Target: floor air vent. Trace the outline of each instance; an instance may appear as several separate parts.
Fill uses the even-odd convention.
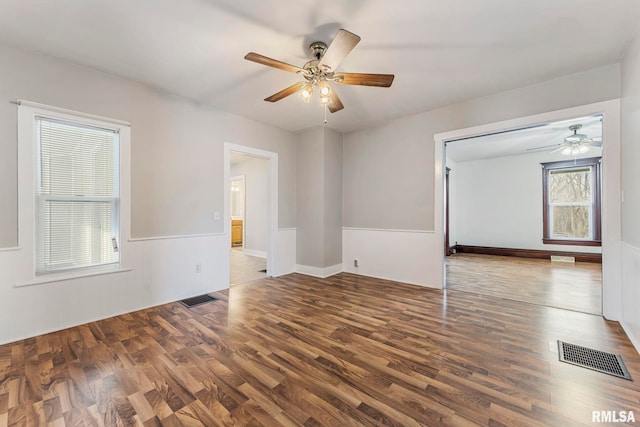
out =
[[[216,301],[216,298],[210,296],[210,295],[205,294],[203,295],[197,296],[189,298],[182,300],[179,301],[181,304],[187,307],[191,307],[195,306],[212,301]]]
[[[601,351],[564,342],[558,340],[559,360],[565,362],[597,371],[629,380],[633,380],[630,375],[625,366],[621,356],[614,354]]]

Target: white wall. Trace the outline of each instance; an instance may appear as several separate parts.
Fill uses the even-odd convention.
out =
[[[318,127],[304,131],[298,134],[297,153],[298,172],[296,185],[297,199],[297,246],[296,264],[299,265],[320,268],[324,267],[324,167],[323,163],[324,155],[324,133],[322,128]]]
[[[582,252],[601,252],[601,247],[571,245],[573,246],[543,244],[542,172],[540,164],[544,162],[567,160],[561,153],[550,154],[543,151],[534,153],[471,161],[458,162],[455,167],[455,220],[456,240],[461,245],[497,247],[503,248]],[[590,153],[578,157],[596,157],[601,155],[601,149],[592,146]]]
[[[324,232],[324,267],[336,266],[342,264],[342,213],[343,209],[342,202],[343,170],[342,157],[343,153],[342,134],[324,127]]]
[[[622,313],[622,324],[636,347],[640,351],[640,288],[640,172],[639,166],[640,162],[640,37],[637,36],[629,48],[621,64],[621,80],[622,84],[621,107],[622,124],[621,128],[622,140],[622,189],[624,193],[624,199],[622,205],[622,291],[623,308]]]
[[[183,99],[91,69],[48,57],[0,46],[0,197],[3,201],[0,212],[0,343],[7,342],[158,304],[228,287],[228,270],[229,242],[224,234],[226,220],[214,218],[215,211],[224,212],[224,198],[228,190],[224,184],[224,142],[230,142],[278,153],[278,218],[276,274],[293,271],[295,259],[291,252],[295,250],[295,134],[216,110],[200,107]],[[22,286],[34,282],[31,254],[17,237],[17,106],[9,102],[22,99],[131,122],[130,189],[131,210],[122,217],[123,226],[121,247],[123,272]],[[201,273],[196,272],[196,264],[201,264]]]
[[[324,127],[316,127],[299,133],[297,148],[298,169],[297,184],[297,262],[296,271],[320,277],[324,277],[342,271],[342,174],[343,170],[342,157],[343,152],[342,141],[342,134]]]
[[[243,244],[245,252],[249,255],[266,257],[267,253],[267,232],[269,225],[268,216],[269,212],[268,199],[269,190],[268,185],[268,160],[248,156],[244,156],[244,161],[231,165],[231,176],[245,175],[245,208]]]

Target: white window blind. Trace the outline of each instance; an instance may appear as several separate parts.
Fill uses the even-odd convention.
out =
[[[117,131],[40,117],[36,119],[37,148],[36,231],[36,274],[102,265],[117,264],[119,260],[118,242],[119,238],[118,151],[119,140]]]

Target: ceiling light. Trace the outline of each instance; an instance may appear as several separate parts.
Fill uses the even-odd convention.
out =
[[[568,127],[574,133],[564,138],[564,143],[565,147],[562,151],[562,154],[565,155],[578,156],[576,155],[587,153],[589,149],[588,143],[592,141],[585,134],[581,134],[577,133],[583,126],[579,124]]]
[[[319,94],[323,97],[328,97],[331,91],[331,89],[327,81],[325,80],[320,80],[318,83]]]
[[[588,137],[584,134],[580,134],[574,133],[574,134],[567,137],[565,137],[565,142],[569,143],[574,144],[580,143],[582,140],[587,138]]]
[[[313,87],[311,84],[307,84],[305,85],[304,85],[300,93],[302,98],[306,101],[304,102],[309,102],[313,93]]]
[[[573,131],[573,134],[564,138],[565,142],[569,144],[580,144],[583,140],[587,139],[587,135],[583,134],[578,134],[577,131],[581,129],[582,125],[578,124],[577,125],[573,125],[568,128],[572,131]]]

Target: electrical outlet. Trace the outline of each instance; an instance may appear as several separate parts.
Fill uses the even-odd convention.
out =
[[[355,258],[353,263],[355,268],[358,268],[359,267],[358,262],[357,258],[356,260]]]
[[[214,214],[214,220],[220,220],[221,216],[220,211],[215,211]]]
[[[196,273],[200,273],[201,271],[201,263],[197,263],[195,266],[195,271]]]

